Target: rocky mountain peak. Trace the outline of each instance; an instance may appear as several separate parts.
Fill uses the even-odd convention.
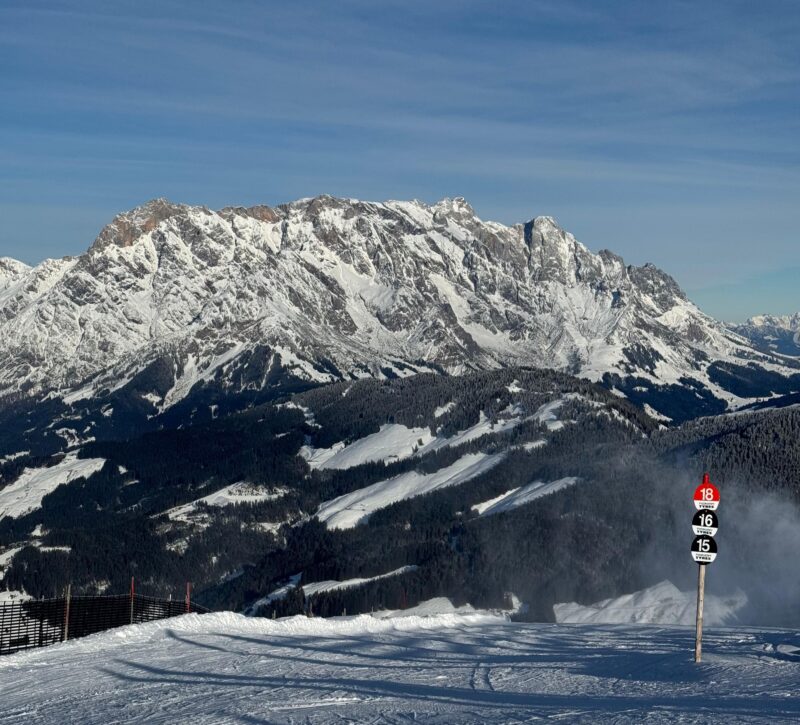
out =
[[[800,330],[800,312],[788,315],[772,315],[768,314],[762,315],[757,315],[749,318],[745,324],[755,327],[769,327],[782,328],[787,330],[796,331]]]
[[[277,222],[281,219],[280,215],[271,207],[264,205],[257,205],[249,207],[226,207],[220,210],[219,215],[230,221],[237,216],[250,218],[262,222],[268,222],[272,223]]]
[[[668,274],[650,262],[640,267],[630,266],[629,271],[631,278],[637,286],[654,300],[664,312],[674,306],[676,300],[687,302],[686,295],[674,279]]]
[[[460,220],[469,219],[476,216],[474,209],[464,198],[459,196],[454,198],[446,197],[435,203],[431,208],[435,216],[439,215],[440,218],[447,217]]]
[[[117,215],[100,233],[93,244],[92,249],[99,250],[111,244],[121,247],[128,247],[132,245],[143,235],[155,230],[159,223],[176,215],[187,209],[185,205],[175,204],[164,198],[156,198],[129,211]]]
[[[584,279],[595,276],[598,272],[598,258],[572,236],[561,228],[552,216],[537,216],[526,223],[523,227],[523,239],[530,252],[530,266],[537,280],[555,280],[565,285],[573,285]]]
[[[605,375],[644,376],[652,382],[692,377],[701,386],[713,384],[705,370],[713,360],[729,359],[743,342],[730,341],[721,326],[690,303],[672,278],[652,265],[629,267],[610,251],[594,255],[551,217],[539,216],[514,226],[482,221],[463,198],[444,199],[431,206],[420,202],[369,202],[323,195],[278,206],[228,207],[218,212],[157,199],[113,218],[87,253],[76,259],[52,260],[34,268],[12,267],[22,282],[0,297],[0,400],[23,389],[30,395],[52,393],[65,399],[117,389],[155,368],[160,371],[154,389],[135,388],[163,410],[187,397],[195,385],[254,390],[270,384],[284,373],[308,384],[368,375],[388,377],[429,370],[457,372],[515,365],[557,368],[598,380]],[[742,359],[753,360],[752,348],[741,351]]]
[[[15,281],[21,277],[31,269],[28,265],[9,257],[0,257],[0,289]]]
[[[800,357],[800,312],[788,315],[772,315],[768,314],[753,316],[743,324],[731,324],[730,329],[748,339],[758,348],[796,357]]]

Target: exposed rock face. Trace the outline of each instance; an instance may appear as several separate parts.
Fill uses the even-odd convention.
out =
[[[453,372],[514,364],[557,368],[598,380],[606,374],[669,385],[687,378],[722,399],[731,399],[707,374],[710,364],[771,360],[690,303],[672,278],[652,265],[632,268],[611,252],[592,253],[548,216],[511,226],[482,221],[463,199],[445,199],[431,206],[417,201],[376,203],[322,196],[277,207],[229,207],[219,212],[157,200],[115,217],[83,256],[45,261],[32,269],[8,259],[0,260],[0,397],[53,395],[73,401],[120,387],[157,363],[159,385],[143,393],[162,411],[186,396],[195,384],[212,379],[231,388],[264,386],[277,366],[314,382],[369,375],[406,375],[423,369]]]

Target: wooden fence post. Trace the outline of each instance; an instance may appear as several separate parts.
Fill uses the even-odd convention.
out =
[[[44,638],[43,631],[44,616],[43,611],[43,607],[42,603],[44,598],[40,597],[39,600],[40,601],[39,618],[38,646],[42,646]]]
[[[186,586],[185,609],[186,613],[190,613],[191,609],[191,583],[187,581]]]
[[[62,641],[67,641],[69,636],[70,601],[71,599],[71,583],[68,583],[66,588],[65,595],[64,620]]]
[[[135,589],[135,580],[133,576],[131,577],[130,598],[130,624],[134,624],[134,611]]]

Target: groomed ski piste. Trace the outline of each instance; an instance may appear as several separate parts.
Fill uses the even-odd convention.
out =
[[[800,721],[800,647],[797,633],[774,629],[715,627],[706,632],[704,662],[692,663],[693,628],[689,626],[525,624],[469,608],[455,609],[444,600],[409,611],[326,619],[295,617],[278,620],[251,618],[228,612],[183,617],[121,628],[75,641],[0,658],[0,723],[316,723],[498,723],[539,722],[688,723],[795,722]]]

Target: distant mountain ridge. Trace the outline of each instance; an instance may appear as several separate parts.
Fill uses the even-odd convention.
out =
[[[681,419],[742,404],[753,398],[800,390],[800,376],[789,359],[754,349],[751,342],[700,311],[667,274],[653,266],[633,267],[608,250],[593,254],[547,215],[510,226],[481,220],[464,198],[446,199],[432,205],[416,201],[367,202],[323,196],[274,207],[228,207],[217,212],[158,199],[116,217],[82,256],[46,261],[32,268],[10,259],[0,260],[0,401],[16,405],[47,399],[66,418],[82,405],[115,417],[122,401],[145,419],[157,418],[179,404],[211,409],[227,397],[351,378],[404,376],[422,371],[457,373],[517,365],[554,368],[604,383],[668,419]],[[89,430],[71,429],[76,441],[96,434]]]
[[[734,331],[750,340],[758,349],[794,356],[800,356],[800,312],[790,315],[761,315],[752,317],[743,324],[730,326]]]

